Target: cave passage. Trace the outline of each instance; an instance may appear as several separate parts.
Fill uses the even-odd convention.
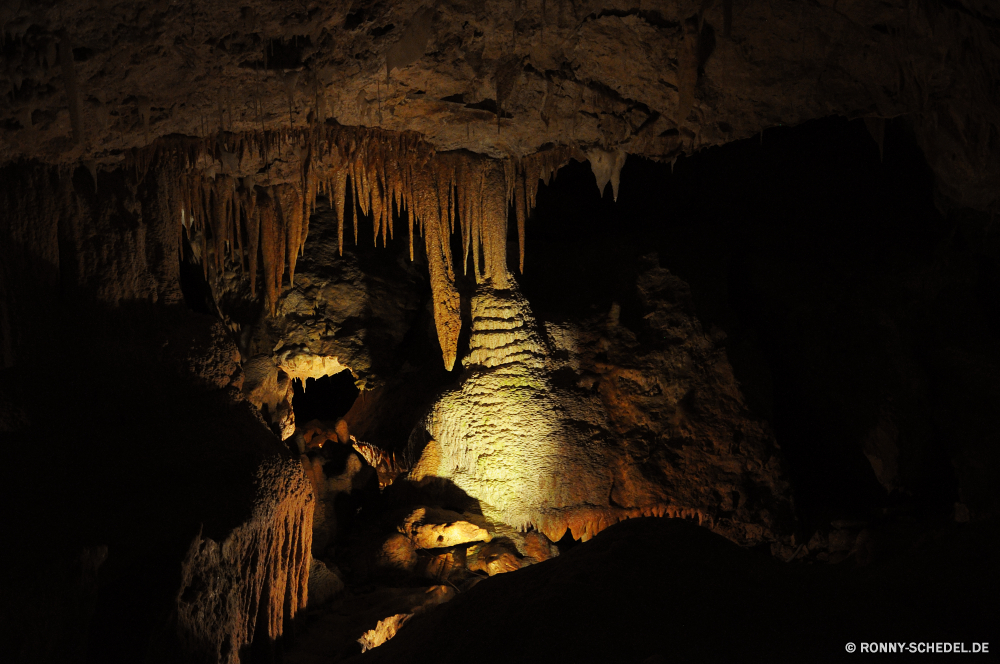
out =
[[[335,421],[341,418],[348,412],[360,393],[349,370],[345,370],[335,375],[293,381],[293,406],[297,422],[304,423],[314,420]]]

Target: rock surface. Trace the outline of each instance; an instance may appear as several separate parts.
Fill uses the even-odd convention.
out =
[[[462,387],[444,393],[428,415],[425,425],[429,439],[410,475],[411,481],[446,480],[477,500],[487,517],[522,530],[533,527],[557,542],[569,528],[574,538],[586,539],[623,518],[647,515],[693,518],[742,543],[774,541],[787,533],[791,517],[790,493],[775,440],[766,425],[751,417],[723,351],[692,315],[689,287],[659,265],[652,255],[635,285],[643,308],[642,328],[636,333],[618,323],[618,309],[592,319],[545,324],[545,338],[540,335],[526,301],[515,291],[478,290],[472,304],[473,326]]]
[[[616,524],[555,560],[483,581],[431,613],[413,618],[397,636],[356,662],[465,662],[473,651],[479,661],[497,664],[529,658],[533,661],[794,661],[802,658],[820,662],[845,662],[844,644],[874,623],[899,635],[899,641],[921,642],[922,634],[951,632],[964,635],[989,632],[998,601],[981,581],[997,577],[987,556],[973,556],[971,567],[950,567],[990,539],[987,529],[964,533],[954,528],[940,533],[937,543],[902,539],[883,562],[861,568],[781,564],[766,554],[741,548],[713,533],[680,520],[642,518]],[[515,639],[495,639],[495,634],[517,634]],[[719,631],[719,616],[726,616],[726,630]],[[914,590],[912,578],[921,578],[921,590]]]
[[[491,540],[491,535],[486,529],[468,521],[461,514],[438,508],[418,507],[404,516],[397,527],[399,532],[407,536],[417,549],[445,548],[467,543]]]
[[[130,188],[117,173],[97,177],[102,196],[94,196],[94,182],[70,170],[50,179],[33,167],[4,169],[3,214],[0,223],[0,348],[4,349],[0,381],[5,388],[2,403],[8,459],[2,466],[3,503],[23,505],[11,518],[3,554],[14,556],[0,583],[3,637],[17,661],[135,661],[137,653],[158,652],[177,660],[239,661],[250,647],[267,648],[306,601],[314,497],[303,471],[240,391],[245,380],[236,343],[217,319],[185,309],[179,266],[180,240],[175,219],[162,213],[172,201],[165,170]],[[52,589],[47,579],[66,564],[79,569],[78,589]],[[32,596],[51,607],[53,620],[33,622],[30,609]],[[23,475],[23,468],[37,465],[39,449],[48,461],[45,473]]]
[[[835,114],[872,118],[875,137],[882,119],[909,114],[943,191],[963,204],[987,210],[996,200],[995,183],[1000,163],[990,137],[999,124],[991,85],[997,78],[997,9],[985,2],[819,2],[805,6],[790,0],[767,4],[673,0],[642,3],[453,2],[426,8],[413,3],[378,3],[362,10],[342,1],[295,9],[243,0],[204,5],[187,1],[140,13],[111,7],[94,12],[86,2],[7,6],[0,18],[4,36],[2,163],[25,157],[69,163],[115,164],[122,152],[169,133],[200,137],[213,132],[277,131],[334,118],[342,124],[419,132],[440,150],[466,149],[495,156],[523,156],[548,143],[669,159],[760,132],[766,128]],[[264,177],[288,181],[296,176],[286,154]]]
[[[341,255],[338,248],[337,215],[327,206],[309,219],[308,243],[296,265],[294,283],[282,289],[274,317],[263,315],[255,321],[246,321],[245,337],[249,352],[270,355],[277,366],[293,379],[304,380],[338,373],[348,368],[355,377],[359,388],[371,389],[376,387],[396,370],[398,348],[419,314],[426,287],[425,274],[400,254],[400,244],[392,248],[360,247],[350,240]]]
[[[345,586],[343,581],[339,574],[331,569],[322,561],[314,558],[311,563],[309,572],[308,593],[308,608],[313,609],[328,602],[343,591]]]

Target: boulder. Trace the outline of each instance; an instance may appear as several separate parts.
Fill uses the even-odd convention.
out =
[[[323,561],[314,558],[311,562],[308,583],[308,599],[307,608],[311,609],[326,603],[341,592],[345,586],[335,567],[332,571]]]
[[[420,576],[438,581],[447,581],[462,571],[466,570],[466,549],[460,546],[445,550],[437,549],[418,553],[418,560],[416,571]]]
[[[376,647],[384,643],[395,636],[399,629],[409,621],[415,614],[396,614],[380,621],[375,628],[366,632],[357,642],[361,644],[363,653]]]
[[[558,547],[553,543],[542,533],[535,531],[530,531],[524,535],[524,554],[526,558],[532,559],[536,562],[543,562],[559,555]]]
[[[398,531],[408,537],[417,549],[445,548],[477,541],[490,541],[491,535],[486,529],[469,521],[468,518],[456,512],[432,507],[418,507],[406,514],[397,527]]]
[[[498,539],[486,544],[470,547],[467,553],[467,564],[469,570],[485,572],[490,576],[494,576],[498,574],[519,570],[525,565],[525,561],[519,556],[514,543],[506,539]]]
[[[373,565],[377,571],[386,572],[413,572],[417,563],[417,556],[416,549],[412,541],[404,535],[397,533],[393,533],[381,541],[376,550]]]

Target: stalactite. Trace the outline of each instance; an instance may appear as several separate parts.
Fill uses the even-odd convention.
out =
[[[62,78],[65,89],[70,115],[72,131],[72,137],[74,144],[79,144],[82,140],[83,131],[80,105],[81,99],[74,61],[73,48],[70,37],[66,31],[60,31],[58,50]]]
[[[280,291],[282,274],[286,264],[288,271],[290,284],[294,284],[294,274],[298,256],[303,242],[302,234],[303,224],[303,199],[301,190],[293,185],[280,185],[273,188],[275,208],[278,215],[277,224],[285,229],[283,252],[284,260],[277,274],[276,288]]]
[[[356,168],[356,164],[353,159],[350,164],[350,168],[349,172],[351,183],[351,190],[353,193],[353,216],[354,234],[355,246],[358,243],[359,231],[358,225],[359,221],[359,182],[360,179]]]
[[[285,246],[285,236],[278,220],[279,207],[276,202],[272,191],[259,195],[258,206],[260,210],[260,237],[264,276],[265,294],[271,316],[275,315],[278,294],[280,290],[282,276],[284,271],[284,264],[283,259]]]
[[[215,268],[220,271],[224,268],[224,260],[226,236],[226,230],[225,226],[226,218],[223,204],[216,186],[208,186],[205,193],[211,212],[209,220],[211,226]]]
[[[418,169],[414,174],[415,196],[411,202],[416,208],[416,213],[423,223],[425,245],[428,261],[433,299],[434,316],[445,368],[450,371],[454,366],[457,354],[458,339],[461,328],[460,299],[456,286],[451,258],[447,228],[443,221],[435,190],[435,174],[429,169]]]
[[[513,189],[515,211],[517,223],[519,254],[519,272],[523,274],[524,270],[525,249],[526,239],[525,233],[526,213],[525,175],[519,166],[514,170],[513,175],[515,182]]]
[[[462,324],[451,249],[451,234],[460,233],[462,271],[468,271],[470,251],[475,281],[489,280],[499,290],[507,287],[506,243],[507,213],[513,205],[518,227],[519,269],[523,270],[526,250],[525,225],[535,203],[540,182],[549,182],[553,174],[572,158],[586,159],[579,151],[561,147],[514,160],[500,161],[473,154],[454,152],[437,153],[414,134],[394,134],[377,129],[347,128],[333,124],[249,135],[215,135],[172,145],[159,141],[126,154],[127,167],[135,171],[137,182],[156,160],[175,160],[180,188],[177,198],[182,225],[197,248],[206,277],[236,263],[247,275],[251,292],[256,296],[258,273],[262,273],[263,290],[270,313],[275,314],[287,264],[290,284],[294,280],[298,258],[304,251],[310,214],[315,210],[318,195],[325,195],[337,217],[338,253],[343,254],[343,236],[348,198],[354,196],[355,241],[361,214],[371,214],[375,239],[380,233],[384,246],[393,236],[393,215],[406,215],[411,261],[415,256],[415,232],[423,236],[431,277],[435,318],[445,366],[453,368]],[[255,175],[244,176],[238,184],[233,176],[251,161],[263,158],[267,143],[288,142],[300,160],[299,178],[259,188]]]
[[[346,197],[347,173],[346,169],[340,168],[335,173],[333,182],[334,194],[334,203],[337,215],[338,223],[338,244],[339,254],[343,256],[343,238],[344,222],[346,210]],[[357,228],[355,226],[355,236],[357,232]],[[355,224],[357,223],[355,218]]]
[[[695,90],[697,83],[697,77],[699,42],[699,33],[697,21],[687,20],[685,24],[683,39],[678,47],[678,62],[677,77],[678,99],[677,111],[674,121],[679,126],[685,123],[687,117],[693,107]]]
[[[414,229],[415,215],[414,208],[415,204],[410,187],[410,183],[412,179],[412,173],[408,167],[407,172],[407,187],[405,190],[407,198],[406,202],[408,222],[409,244],[409,257],[412,262],[414,259]]]
[[[256,296],[256,291],[258,267],[258,256],[260,245],[260,212],[257,204],[258,196],[256,187],[250,182],[245,195],[245,211],[247,227],[248,249],[248,265],[251,294]]]

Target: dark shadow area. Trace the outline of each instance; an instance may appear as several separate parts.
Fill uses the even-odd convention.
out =
[[[937,541],[886,552],[884,559],[868,567],[785,565],[766,554],[742,548],[684,520],[645,518],[615,524],[592,540],[552,560],[484,581],[432,612],[416,617],[392,640],[350,662],[466,662],[474,652],[476,661],[498,664],[511,661],[552,662],[849,662],[866,655],[846,653],[847,642],[894,641],[908,644],[940,641],[973,643],[993,640],[997,615],[996,597],[988,588],[996,576],[987,552],[993,540],[981,529],[952,530]]]
[[[690,284],[696,312],[704,328],[724,330],[726,351],[751,411],[772,423],[787,460],[801,518],[809,523],[905,508],[948,518],[958,496],[951,458],[969,448],[978,459],[994,459],[995,435],[983,428],[981,413],[946,396],[970,382],[964,363],[972,355],[992,366],[998,357],[994,290],[1000,243],[984,233],[985,217],[942,216],[934,204],[932,175],[904,120],[886,124],[884,161],[862,122],[830,117],[799,126],[769,129],[766,134],[680,159],[673,167],[630,157],[622,170],[619,200],[599,196],[589,164],[572,162],[538,195],[538,205],[527,226],[527,250],[521,286],[539,317],[549,319],[608,312],[613,302],[621,306],[621,324],[639,329],[635,280],[640,257],[656,252],[661,264]],[[892,439],[898,472],[877,477],[867,456],[884,438]],[[976,500],[989,510],[996,501],[982,488]],[[977,389],[994,394],[998,385],[976,378]],[[973,438],[952,434],[957,419]]]
[[[304,423],[313,420],[321,420],[336,421],[345,415],[351,408],[360,392],[355,385],[353,376],[349,370],[345,370],[333,376],[324,376],[316,379],[308,378],[305,382],[293,380],[293,406],[296,416],[296,421]]]

